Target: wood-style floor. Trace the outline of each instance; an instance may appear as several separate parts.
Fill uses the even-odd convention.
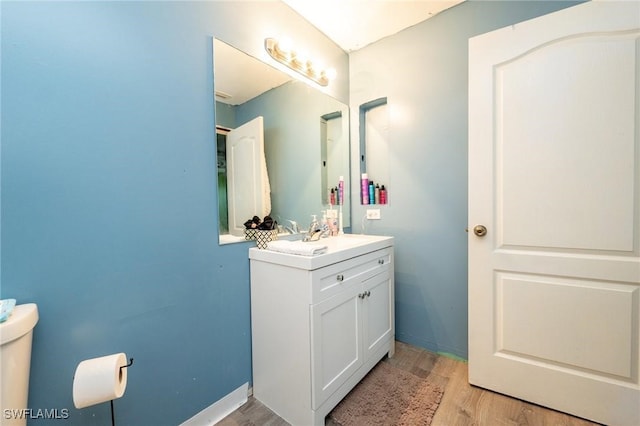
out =
[[[394,358],[386,358],[382,361],[425,378],[444,387],[444,396],[432,422],[432,426],[499,426],[503,425],[542,426],[585,426],[597,424],[588,421],[469,385],[467,363],[446,357],[396,341],[396,352]],[[249,398],[248,402],[217,424],[224,426],[285,426],[289,424],[254,398]],[[326,426],[335,426],[334,422],[327,418]]]

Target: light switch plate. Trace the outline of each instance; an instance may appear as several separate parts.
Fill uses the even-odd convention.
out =
[[[380,209],[367,209],[366,214],[367,219],[372,220],[377,220],[381,219]]]

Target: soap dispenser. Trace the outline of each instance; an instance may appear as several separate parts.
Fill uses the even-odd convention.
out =
[[[310,234],[314,232],[318,229],[319,229],[319,224],[317,219],[317,215],[314,214],[310,216],[312,216],[312,220],[309,228],[309,232]]]
[[[313,214],[315,215],[312,215],[312,220],[308,230],[307,234],[303,240],[304,241],[315,241],[320,238],[321,231],[320,226],[317,219],[317,215]]]

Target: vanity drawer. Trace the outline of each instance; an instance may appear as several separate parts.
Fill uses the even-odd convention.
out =
[[[363,279],[367,279],[368,276],[372,276],[390,268],[392,260],[392,247],[387,248],[375,251],[321,268],[313,272],[312,277],[312,287],[310,304],[315,304],[327,299],[355,284],[361,283]],[[355,281],[354,278],[360,278]]]

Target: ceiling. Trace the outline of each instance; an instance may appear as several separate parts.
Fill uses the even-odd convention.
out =
[[[434,16],[438,13],[464,1],[461,0],[332,0],[281,0],[321,31],[347,52],[351,52],[416,24]]]

